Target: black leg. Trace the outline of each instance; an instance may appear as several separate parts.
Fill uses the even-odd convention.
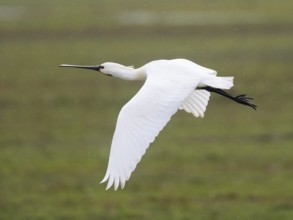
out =
[[[249,101],[253,99],[254,98],[247,97],[246,95],[242,94],[237,96],[233,96],[226,92],[220,89],[207,86],[205,87],[201,87],[196,89],[202,89],[211,92],[213,92],[228,98],[238,103],[249,106],[254,109],[256,110],[257,106]]]

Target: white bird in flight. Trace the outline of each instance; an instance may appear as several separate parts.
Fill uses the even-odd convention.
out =
[[[250,102],[251,98],[244,95],[233,96],[221,89],[230,89],[233,85],[233,77],[218,77],[216,71],[201,66],[195,63],[185,59],[173,59],[171,60],[158,60],[150,62],[137,69],[112,62],[107,62],[100,65],[87,66],[66,64],[59,65],[62,67],[68,67],[88,69],[98,71],[108,76],[117,77],[121,79],[133,81],[145,81],[144,85],[139,91],[128,103],[124,105],[119,114],[112,142],[107,171],[101,183],[108,181],[106,191],[114,184],[114,188],[116,191],[120,184],[122,189],[149,146],[174,114],[180,109],[192,114],[196,117],[203,117],[210,96],[210,92],[215,92],[239,103],[256,109],[256,105]]]

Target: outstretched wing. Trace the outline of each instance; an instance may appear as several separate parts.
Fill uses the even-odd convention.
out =
[[[170,74],[166,75],[155,72],[154,74],[150,72],[145,83],[138,93],[123,107],[119,114],[112,142],[109,161],[107,171],[104,178],[101,183],[102,183],[108,180],[107,189],[108,189],[114,184],[115,191],[119,186],[123,187],[143,155],[148,147],[170,119],[173,114],[177,111],[185,99],[194,89],[198,84],[197,79],[182,76],[178,78],[178,74]]]

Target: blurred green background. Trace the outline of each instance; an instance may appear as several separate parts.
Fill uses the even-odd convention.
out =
[[[236,0],[212,1],[196,1],[154,0],[144,1],[86,0],[82,1],[0,0],[0,219],[212,219],[266,219],[293,219],[293,138],[292,95],[293,21],[292,17],[293,1],[286,0],[278,1],[273,0],[245,1]],[[216,95],[212,96],[204,119],[198,119],[181,111],[177,113],[148,150],[123,191],[105,191],[105,185],[98,184],[106,170],[111,141],[117,116],[121,108],[142,86],[142,82],[126,82],[89,71],[57,68],[60,63],[87,64],[98,64],[108,60],[138,67],[154,59],[186,58],[215,70],[222,76],[235,76],[235,86],[230,92],[234,94],[246,93],[254,98],[258,108],[257,112]]]

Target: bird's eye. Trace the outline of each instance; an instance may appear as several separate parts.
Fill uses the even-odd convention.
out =
[[[104,66],[101,66],[100,64],[99,69],[104,69]]]

